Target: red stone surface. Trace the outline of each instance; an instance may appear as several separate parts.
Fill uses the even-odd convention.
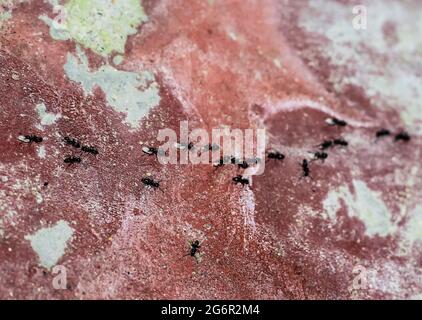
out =
[[[7,178],[0,181],[0,231],[0,297],[4,299],[26,298],[61,299],[178,299],[280,299],[421,298],[422,249],[420,234],[422,196],[420,119],[405,124],[401,116],[407,106],[393,100],[388,107],[382,93],[370,98],[369,86],[352,84],[340,87],[334,79],[365,73],[360,64],[349,59],[344,65],[329,60],[326,55],[335,41],[321,32],[311,32],[303,26],[303,17],[313,11],[314,23],[327,26],[324,15],[305,1],[183,1],[149,1],[142,2],[149,19],[127,40],[123,63],[114,67],[120,70],[138,72],[147,69],[153,72],[160,89],[160,104],[141,120],[139,129],[134,130],[124,123],[125,114],[117,112],[107,104],[104,91],[97,87],[92,94],[85,95],[79,83],[69,80],[63,68],[68,53],[76,53],[76,42],[52,40],[47,25],[38,18],[42,13],[52,16],[51,6],[43,1],[26,1],[11,5],[12,17],[2,22],[0,44],[0,175]],[[236,128],[266,128],[269,139],[268,147],[280,149],[287,157],[283,162],[268,161],[263,175],[253,177],[251,186],[241,187],[230,182],[241,171],[231,165],[216,170],[210,165],[160,165],[157,160],[142,153],[142,145],[156,145],[157,130],[164,128],[178,129],[180,120],[189,120],[190,127],[213,128],[226,125]],[[51,284],[55,275],[41,265],[27,238],[38,230],[55,225],[60,220],[67,221],[74,233],[58,263],[67,269],[68,289],[56,291]],[[368,68],[390,79],[382,65],[393,65],[420,80],[422,73],[420,55],[400,60],[402,52],[373,52],[371,46],[355,47],[352,41],[346,53],[362,51],[362,59],[374,56]],[[352,181],[360,181],[376,194],[391,214],[392,231],[382,235],[369,233],[370,224],[352,204],[362,202],[371,209],[372,199],[361,201],[357,194],[366,194]],[[311,179],[300,179],[301,171],[299,164],[324,139],[341,136],[350,141],[349,147],[332,149],[327,161],[311,163]],[[73,151],[62,142],[62,134],[77,137],[82,143],[98,146],[99,156],[85,156],[81,165],[66,166],[62,160]],[[339,200],[340,207],[331,220],[324,203],[330,193],[345,186],[349,188],[352,201]],[[409,131],[412,137],[410,143],[394,143],[391,137],[375,142],[375,132],[382,127]],[[45,103],[48,113],[61,114],[61,118],[40,130],[36,104]],[[45,159],[39,156],[39,145],[19,142],[17,136],[29,133],[44,136]],[[188,249],[187,241],[201,240],[204,254],[199,264],[185,255]],[[352,291],[356,265],[368,270],[368,287]],[[148,173],[161,182],[163,192],[145,189],[139,181]],[[86,49],[91,69],[98,68],[108,60]],[[324,120],[331,115],[344,119],[350,124],[345,128],[329,127]],[[354,5],[355,1],[326,1],[341,13]],[[402,9],[406,12],[421,8],[420,1],[409,1]],[[396,20],[385,25],[386,37],[395,30]],[[422,93],[420,81],[410,99],[415,101]],[[341,18],[334,10],[331,24],[335,25]]]

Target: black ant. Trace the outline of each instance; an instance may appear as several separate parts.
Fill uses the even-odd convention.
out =
[[[179,143],[178,146],[179,149],[185,149],[189,150],[189,151],[193,149],[195,145],[193,142],[189,142],[188,144],[184,143]]]
[[[249,180],[246,178],[244,178],[240,175],[237,176],[232,179],[236,185],[237,184],[239,183],[242,184],[243,186],[245,185],[249,185]]]
[[[213,165],[217,170],[217,168],[229,163],[234,164],[236,163],[236,159],[234,157],[228,156],[224,156],[226,157],[221,157],[218,162],[213,164]]]
[[[315,152],[314,155],[314,159],[317,160],[318,160],[318,159],[323,161],[327,159],[328,158],[328,154],[325,152]]]
[[[389,136],[391,134],[390,130],[386,129],[381,129],[377,131],[376,134],[376,138],[380,138],[382,137]]]
[[[260,159],[255,157],[254,158],[246,159],[241,162],[238,162],[233,156],[231,159],[231,163],[236,163],[239,167],[243,169],[247,169],[250,165],[252,165],[256,164],[260,162]],[[284,156],[283,157],[284,159]]]
[[[98,155],[99,154],[98,150],[94,147],[88,146],[82,146],[81,150],[84,152],[89,153],[94,155]]]
[[[346,140],[342,139],[335,139],[334,141],[333,139],[333,144],[336,145],[344,146],[348,146],[348,142]]]
[[[237,163],[237,164],[240,168],[245,169],[247,169],[249,167],[249,163],[245,160],[241,161],[243,162]]]
[[[152,178],[145,177],[141,179],[141,182],[145,185],[149,187],[156,188],[154,189],[159,189],[163,192],[160,188],[160,183],[152,179]]]
[[[218,162],[213,164],[213,165],[217,170],[217,168],[222,166],[227,163],[226,159],[228,158],[225,157],[221,157]]]
[[[325,150],[331,147],[332,147],[334,142],[331,140],[327,140],[323,141],[320,145],[317,146],[322,150]]]
[[[198,258],[196,256],[197,252],[198,254],[201,247],[200,242],[199,240],[194,240],[196,241],[190,242],[190,244],[191,248],[189,253],[184,256],[188,256],[195,257],[196,262],[198,263]]]
[[[269,159],[282,160],[285,158],[285,155],[281,153],[278,151],[271,151],[269,152],[268,153],[268,157]]]
[[[310,176],[310,172],[309,163],[306,159],[303,159],[301,166],[303,171],[303,177],[308,177]]]
[[[73,164],[77,163],[81,163],[82,159],[79,157],[72,156],[68,156],[64,159],[64,163],[66,163],[70,165]]]
[[[220,148],[220,146],[216,144],[209,144],[203,147],[204,152],[205,151],[218,151]]]
[[[72,146],[76,148],[80,148],[81,146],[79,142],[75,139],[71,138],[67,136],[65,136],[64,139],[65,143]]]
[[[402,131],[404,132],[401,132],[395,135],[395,140],[396,142],[399,141],[409,142],[411,138],[410,139],[410,135],[406,132]]]
[[[43,140],[43,138],[35,135],[23,135],[25,136],[21,136],[18,138],[21,142],[30,143],[34,142],[35,143],[41,143]]]
[[[334,126],[345,127],[347,124],[347,122],[343,120],[338,119],[334,117],[332,118],[327,119],[327,123],[330,125]]]
[[[199,240],[195,240],[192,244],[191,242],[191,247],[190,254],[191,256],[195,256],[195,255],[200,248],[201,248]]]
[[[152,147],[143,147],[142,150],[145,153],[151,155],[157,155],[158,153],[158,148]]]

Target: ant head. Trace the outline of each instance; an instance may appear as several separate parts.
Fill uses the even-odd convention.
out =
[[[200,244],[199,240],[196,240],[192,243],[195,245],[199,245]]]

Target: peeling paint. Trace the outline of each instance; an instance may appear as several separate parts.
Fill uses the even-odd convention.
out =
[[[45,126],[54,124],[57,120],[61,118],[61,114],[48,113],[46,107],[44,103],[41,103],[36,106],[36,107],[40,120],[40,124],[41,126]]]
[[[417,205],[414,209],[410,211],[408,220],[404,227],[401,235],[402,239],[400,242],[400,251],[402,255],[406,255],[410,253],[414,244],[417,242],[422,242],[422,205]]]
[[[353,186],[355,190],[355,194],[352,194],[350,190],[347,186],[342,186],[335,190],[331,190],[323,202],[324,209],[331,221],[335,222],[337,213],[341,206],[340,199],[344,201],[349,216],[358,218],[365,226],[366,230],[366,234],[370,237],[377,235],[383,237],[390,235],[396,230],[396,226],[391,221],[392,216],[379,194],[368,187],[365,182],[357,180],[353,180]]]
[[[95,86],[100,87],[106,95],[107,103],[111,106],[118,112],[124,112],[126,115],[126,122],[133,128],[138,128],[140,120],[154,107],[158,106],[160,102],[159,87],[152,72],[144,71],[139,73],[122,71],[116,69],[107,64],[96,71],[90,71],[88,64],[87,58],[80,49],[78,51],[78,58],[69,53],[67,56],[67,62],[64,67],[67,76],[72,80],[80,83],[84,89],[86,94],[91,94]]]
[[[37,253],[39,260],[40,265],[48,269],[56,265],[63,255],[64,255],[67,244],[74,232],[74,231],[65,220],[60,220],[53,227],[40,229],[34,234],[25,236],[25,239],[30,241],[32,249]]]
[[[38,149],[38,154],[39,158],[44,159],[46,158],[46,151],[44,146],[39,146]]]

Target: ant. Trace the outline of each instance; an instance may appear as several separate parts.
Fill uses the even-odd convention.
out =
[[[240,175],[237,176],[232,179],[236,185],[237,184],[239,183],[242,184],[243,186],[245,185],[249,185],[249,180],[246,178],[244,178]]]
[[[223,157],[225,158],[221,157],[220,160],[217,160],[219,161],[213,164],[216,169],[226,164],[227,163],[226,160],[228,158]]]
[[[348,142],[346,140],[342,139],[335,139],[334,141],[333,139],[333,144],[336,145],[344,146],[348,146]]]
[[[82,159],[79,157],[72,156],[68,156],[64,159],[64,163],[66,163],[70,165],[73,164],[77,163],[81,163]]]
[[[188,256],[194,257],[197,263],[199,263],[201,258],[202,254],[199,252],[201,247],[199,239],[194,241],[189,241],[190,248],[189,253],[188,253],[181,258]]]
[[[223,157],[221,157],[219,161],[219,162],[213,164],[213,166],[217,168],[222,166],[226,163],[223,162],[225,162]]]
[[[27,135],[23,136],[19,136],[19,138],[18,138],[21,142],[30,143],[34,142],[35,143],[41,143],[43,140],[43,138],[35,135]]]
[[[271,151],[269,152],[268,153],[268,157],[269,159],[282,160],[285,158],[285,155],[281,153],[278,151]]]
[[[318,159],[323,161],[327,159],[328,158],[328,154],[325,152],[315,152],[314,155],[314,159],[317,160],[318,160]]]
[[[347,124],[347,122],[343,120],[338,119],[334,117],[330,118],[329,118],[325,121],[330,125],[334,126],[345,127]]]
[[[230,159],[230,163],[233,164],[237,164],[238,161],[237,160],[234,156],[229,157]]]
[[[88,146],[82,146],[81,150],[84,152],[90,153],[94,155],[98,155],[99,154],[98,150],[94,147]]]
[[[331,147],[332,147],[334,142],[331,140],[327,140],[323,141],[320,145],[317,146],[322,150],[325,150]]]
[[[410,139],[410,135],[406,132],[402,131],[404,132],[401,132],[395,135],[395,140],[396,142],[399,141],[409,142],[411,138]]]
[[[252,165],[258,164],[260,161],[260,159],[256,157],[251,158],[247,159],[246,159],[239,163],[236,164],[241,168],[246,169]],[[232,164],[234,159],[236,158],[232,158]],[[283,157],[284,159],[284,155],[282,155]],[[235,162],[237,161],[235,160],[234,160]]]
[[[382,137],[389,136],[391,134],[390,130],[386,129],[381,129],[377,131],[376,134],[376,138],[380,138]]]
[[[248,162],[244,160],[245,161],[241,161],[243,162],[237,164],[240,168],[245,169],[247,169],[249,166]]]
[[[144,147],[143,146],[142,151],[145,153],[149,155],[157,155],[158,153],[158,148],[152,147]]]
[[[229,163],[234,164],[236,163],[236,159],[234,157],[224,156],[226,157],[221,157],[219,161],[218,162],[213,164],[213,166],[217,168]]]
[[[80,148],[81,146],[79,142],[75,139],[71,138],[67,136],[65,136],[64,139],[65,143],[72,146],[76,148]]]
[[[310,175],[309,162],[305,159],[304,158],[301,165],[303,172],[303,177],[309,177]]]
[[[194,144],[193,142],[189,142],[188,144],[184,143],[181,143],[177,144],[177,147],[180,149],[185,149],[189,150],[189,151],[193,149],[195,145]]]
[[[220,148],[220,146],[216,144],[209,144],[203,147],[204,152],[205,151],[218,151]]]
[[[145,177],[141,179],[141,182],[145,185],[149,187],[156,188],[154,189],[159,189],[163,192],[160,188],[160,186],[159,182],[153,180],[153,179],[146,177]]]
[[[199,240],[196,240],[192,242],[189,242],[191,247],[190,252],[184,256],[189,256],[194,257],[197,263],[199,262],[197,257],[196,256],[197,252],[198,254],[201,247],[200,242]]]

